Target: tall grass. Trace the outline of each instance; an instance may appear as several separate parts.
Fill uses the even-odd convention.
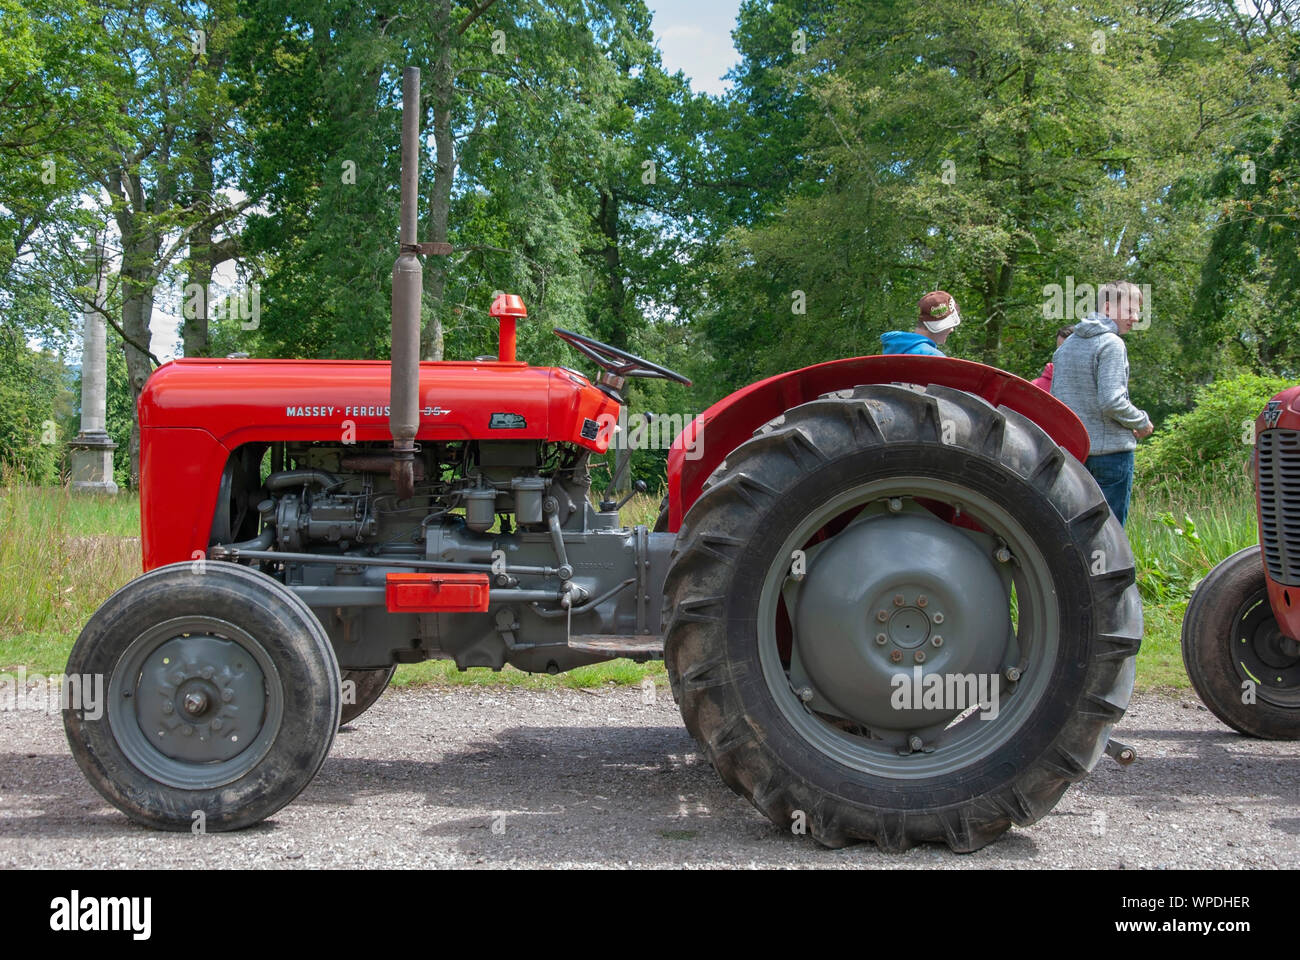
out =
[[[137,501],[128,495],[115,498],[74,495],[66,489],[28,486],[21,475],[7,474],[0,489],[0,668],[22,664],[48,671],[63,666],[73,640],[91,614],[108,595],[141,571]]]
[[[1127,531],[1136,559],[1139,587],[1146,602],[1167,603],[1185,600],[1200,579],[1224,557],[1258,542],[1253,485],[1243,471],[1219,469],[1200,470],[1189,475],[1135,484]]]
[[[22,665],[49,673],[62,669],[73,641],[88,618],[113,590],[139,574],[138,505],[133,497],[102,498],[75,496],[64,489],[32,487],[11,474],[0,488],[0,669]],[[1127,531],[1136,561],[1138,585],[1143,599],[1146,633],[1139,659],[1139,687],[1186,687],[1179,645],[1180,626],[1186,601],[1197,581],[1215,564],[1237,550],[1256,543],[1253,491],[1245,474],[1205,471],[1190,475],[1135,485]],[[484,669],[460,673],[449,663],[417,664],[400,668],[397,683],[502,684],[544,687],[639,683],[646,676],[662,679],[662,666],[617,661],[554,677],[530,677],[508,668],[497,675]],[[654,525],[662,492],[634,496],[620,513],[623,523]]]

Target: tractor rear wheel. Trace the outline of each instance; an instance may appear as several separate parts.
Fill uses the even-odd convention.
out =
[[[789,410],[727,456],[687,515],[676,541],[665,590],[665,663],[686,724],[722,778],[776,824],[833,847],[864,839],[892,851],[934,840],[961,852],[979,849],[1011,826],[1033,824],[1096,765],[1130,698],[1143,624],[1130,547],[1090,474],[1033,422],[964,392],[932,385],[923,394],[901,386],[869,385],[831,394]]]
[[[1207,707],[1224,723],[1243,734],[1266,739],[1300,739],[1300,644],[1282,633],[1269,602],[1260,548],[1252,545],[1223,560],[1201,581],[1189,602],[1182,625],[1182,654],[1191,684]]]
[[[314,778],[330,749],[340,716],[340,677],[336,657],[320,622],[300,598],[269,576],[233,563],[203,561],[160,566],[124,586],[111,596],[90,619],[73,648],[67,668],[68,675],[103,676],[104,701],[100,710],[64,709],[64,724],[73,756],[93,787],[134,821],[162,829],[216,831],[239,829],[260,821],[290,802]]]
[[[395,664],[390,667],[370,670],[347,670],[342,673],[342,681],[344,693],[340,722],[340,726],[346,725],[368,710],[379,698],[387,688],[393,677],[397,668]]]

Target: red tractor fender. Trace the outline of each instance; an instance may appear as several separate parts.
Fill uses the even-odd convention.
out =
[[[938,384],[980,396],[995,407],[1005,405],[1044,429],[1062,448],[1081,461],[1088,456],[1089,439],[1083,424],[1066,405],[1026,380],[988,365],[955,359],[915,355],[857,357],[831,361],[779,374],[749,385],[721,399],[688,424],[669,449],[667,472],[669,504],[668,527],[674,533],[702,490],[704,481],[730,452],[752,437],[756,429],[794,406],[809,402],[828,392],[874,383]]]

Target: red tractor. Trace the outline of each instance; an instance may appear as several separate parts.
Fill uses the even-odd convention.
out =
[[[1300,739],[1300,576],[1300,389],[1297,385],[1271,398],[1255,422],[1254,473],[1260,543],[1225,558],[1201,581],[1188,604],[1182,630],[1183,657],[1192,685],[1208,708],[1225,723],[1243,734],[1269,739]]]
[[[492,307],[501,324],[498,356],[461,362],[417,363],[420,254],[439,251],[414,242],[414,127],[404,129],[402,249],[394,273],[393,362],[182,359],[159,368],[140,397],[143,575],[111,596],[85,627],[70,656],[68,675],[102,674],[108,702],[102,716],[64,712],[73,755],[94,787],[135,821],[165,829],[248,827],[290,802],[320,769],[339,725],[373,704],[399,664],[448,657],[459,666],[556,672],[617,657],[663,658],[686,725],[724,781],[783,829],[800,825],[825,846],[867,839],[890,851],[933,840],[971,852],[1015,825],[1033,824],[1097,764],[1130,698],[1143,623],[1129,544],[1086,468],[1087,435],[1070,410],[1025,381],[981,364],[930,357],[863,357],[834,361],[771,377],[719,400],[678,436],[669,454],[667,507],[655,530],[621,524],[615,503],[592,504],[589,457],[606,452],[627,377],[686,378],[627,352],[563,330],[554,331],[601,370],[595,380],[573,369],[530,366],[513,355],[520,300],[502,295]]]

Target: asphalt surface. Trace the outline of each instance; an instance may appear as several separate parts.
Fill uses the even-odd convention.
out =
[[[775,826],[723,785],[695,748],[665,690],[648,704],[639,688],[540,692],[506,689],[427,688],[389,691],[376,706],[340,733],[318,777],[296,800],[269,820],[236,834],[168,834],[136,826],[92,791],[72,759],[57,714],[0,711],[0,868],[266,867],[607,867],[1018,868],[1293,868],[1300,865],[1300,743],[1255,741],[1229,731],[1191,697],[1136,697],[1116,736],[1138,748],[1140,760],[1126,768],[1107,758],[1035,826],[1013,830],[975,855],[957,855],[933,845],[890,856],[865,843],[832,852]]]

